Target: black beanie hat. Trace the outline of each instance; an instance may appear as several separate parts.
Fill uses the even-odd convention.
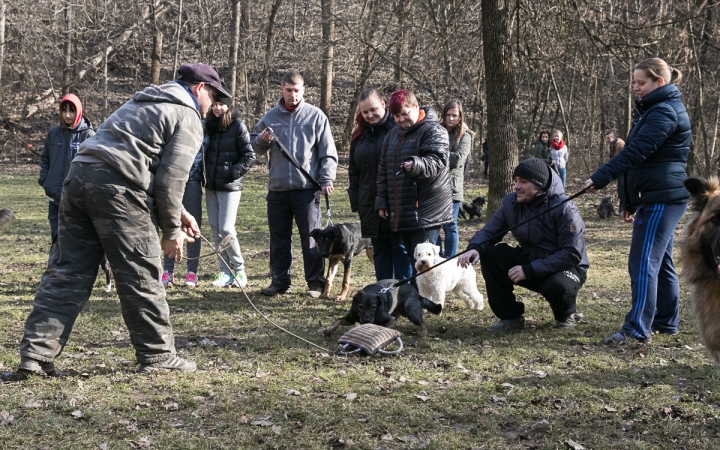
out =
[[[547,190],[549,184],[551,179],[550,168],[543,160],[536,158],[531,158],[520,162],[513,172],[513,177],[520,177],[529,181],[543,189]]]

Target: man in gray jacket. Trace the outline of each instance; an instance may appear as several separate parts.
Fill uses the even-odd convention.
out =
[[[556,321],[556,328],[569,328],[575,325],[574,316],[578,291],[584,283],[589,265],[584,238],[584,223],[575,204],[571,201],[551,209],[567,199],[559,175],[542,160],[537,158],[531,158],[521,162],[513,172],[515,192],[505,196],[500,207],[484,227],[470,241],[468,247],[473,249],[459,257],[458,264],[464,267],[480,260],[482,273],[486,285],[489,303],[493,312],[501,321],[490,327],[489,331],[503,331],[524,326],[524,304],[517,301],[513,289],[518,285],[541,294],[549,303]],[[513,230],[513,235],[520,245],[516,248],[500,242],[504,236],[504,231],[536,216],[537,218]],[[493,237],[490,242],[484,242]]]
[[[228,96],[215,70],[205,64],[185,64],[178,69],[179,79],[161,86],[150,86],[137,93],[102,124],[95,136],[82,143],[64,182],[60,208],[58,234],[51,248],[48,266],[39,284],[32,311],[26,321],[24,336],[20,344],[21,363],[19,371],[40,374],[54,373],[54,359],[64,348],[77,317],[90,296],[101,258],[105,253],[115,276],[122,313],[142,373],[159,369],[194,371],[196,364],[177,356],[164,289],[161,283],[160,249],[170,258],[182,259],[182,244],[199,237],[199,229],[195,220],[181,205],[189,170],[203,139],[202,119],[216,96]],[[163,235],[160,243],[152,214],[156,214],[156,221]]]
[[[268,154],[269,172],[267,206],[270,237],[270,259],[271,285],[261,290],[262,295],[272,296],[287,292],[291,285],[290,271],[292,262],[292,223],[294,217],[300,235],[305,275],[309,295],[315,298],[319,297],[324,287],[324,262],[317,249],[314,240],[309,237],[311,230],[322,227],[320,212],[320,195],[332,194],[338,158],[328,119],[320,109],[304,102],[304,80],[299,72],[291,71],[283,76],[281,87],[282,96],[278,105],[267,112],[256,125],[251,136],[253,149],[259,154]],[[305,171],[321,186],[320,190],[284,155],[267,128],[271,129]]]

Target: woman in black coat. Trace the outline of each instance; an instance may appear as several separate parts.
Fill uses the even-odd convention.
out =
[[[244,262],[236,235],[235,222],[242,189],[242,178],[257,160],[250,143],[250,135],[244,123],[232,106],[232,98],[220,98],[213,105],[205,124],[209,140],[204,159],[207,214],[216,248],[226,236],[232,236],[229,246],[219,254],[218,262],[220,270],[212,284],[216,286],[230,286],[239,284],[243,288],[247,283],[247,277],[244,268]],[[228,262],[232,269],[226,267],[222,259]]]
[[[375,209],[375,200],[377,189],[378,164],[384,139],[389,131],[395,127],[395,120],[386,108],[385,103],[378,91],[373,88],[365,88],[358,97],[358,111],[356,117],[356,128],[351,138],[349,169],[349,186],[348,191],[352,212],[358,212],[360,218],[362,236],[372,240],[374,252],[374,264],[377,280],[388,279],[408,279],[412,273],[411,262],[398,234],[391,232],[388,220],[380,218]]]

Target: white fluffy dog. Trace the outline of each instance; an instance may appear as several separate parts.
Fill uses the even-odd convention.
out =
[[[417,283],[420,295],[444,306],[446,292],[453,291],[461,298],[467,308],[479,310],[484,309],[484,298],[477,288],[476,279],[476,273],[472,266],[462,268],[452,261],[418,276]],[[446,260],[439,256],[440,247],[427,242],[416,245],[414,253],[416,272],[421,272]]]

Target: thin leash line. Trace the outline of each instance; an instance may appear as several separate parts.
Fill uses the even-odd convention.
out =
[[[419,276],[428,272],[472,250],[474,250],[482,245],[495,239],[503,236],[509,232],[527,223],[576,198],[584,194],[590,188],[585,186],[582,190],[559,203],[550,207],[544,211],[520,223],[506,229],[484,240],[449,258],[414,275],[406,279],[397,282],[390,286],[381,290],[382,293],[389,291],[390,289],[398,287],[408,283]]]
[[[246,300],[247,300],[256,312],[268,322],[280,330],[312,346],[323,351],[333,353],[331,351],[295,334],[272,321],[268,316],[258,309],[241,286],[240,280],[237,279],[235,272],[229,265],[219,251],[217,255],[231,273],[234,280],[240,288],[244,295]],[[208,239],[201,235],[202,239],[211,246],[213,245]]]

